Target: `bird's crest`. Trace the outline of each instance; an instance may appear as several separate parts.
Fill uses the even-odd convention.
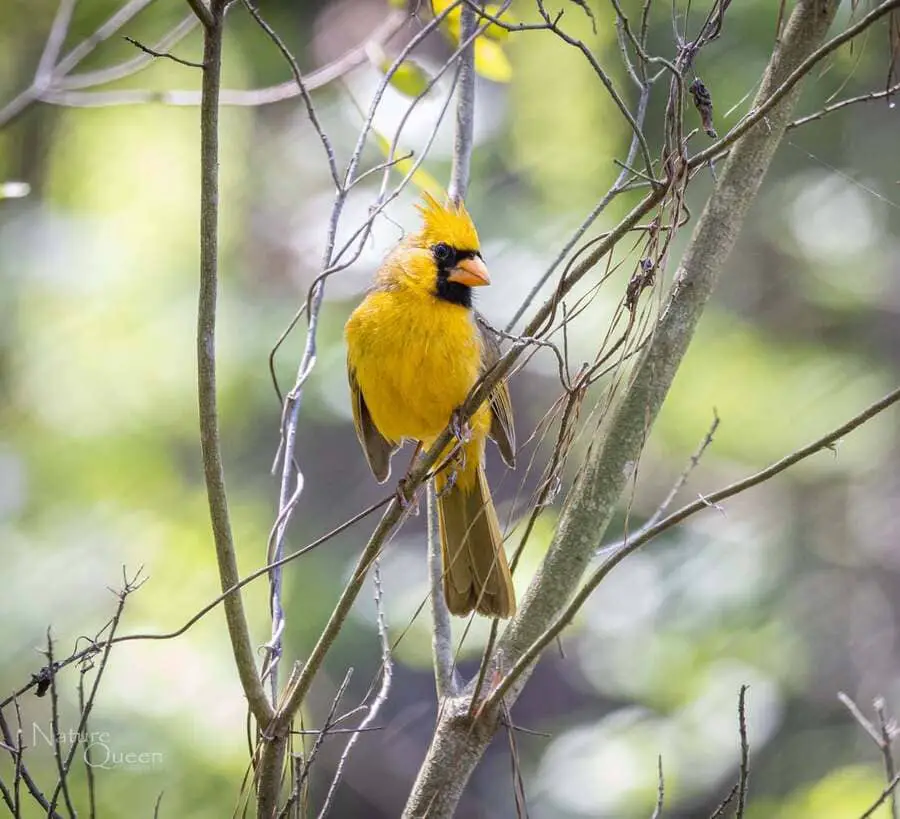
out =
[[[420,235],[423,245],[428,246],[443,242],[459,250],[478,250],[480,246],[476,229],[463,203],[455,204],[449,201],[446,205],[441,205],[431,194],[424,192],[422,203],[416,206],[423,218],[423,226]]]

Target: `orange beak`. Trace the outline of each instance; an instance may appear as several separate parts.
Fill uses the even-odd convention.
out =
[[[468,258],[461,260],[456,266],[452,268],[447,278],[448,281],[457,283],[471,287],[485,286],[490,284],[490,277],[486,266],[482,260],[477,257]]]

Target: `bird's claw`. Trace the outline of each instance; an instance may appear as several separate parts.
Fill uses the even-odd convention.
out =
[[[412,497],[408,497],[408,485],[409,481],[408,477],[404,477],[399,480],[396,491],[397,500],[404,513],[410,513],[411,515],[418,516],[419,512],[418,495],[413,492]]]
[[[461,408],[457,408],[452,412],[450,423],[450,430],[460,443],[465,444],[470,442],[472,434],[471,426],[467,420],[463,419]]]

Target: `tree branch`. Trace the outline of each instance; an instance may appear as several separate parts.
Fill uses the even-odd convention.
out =
[[[428,565],[430,581],[430,599],[433,623],[432,648],[437,698],[441,701],[448,696],[455,696],[459,690],[459,685],[452,642],[452,629],[450,615],[443,592],[443,567],[436,516],[436,501],[434,483],[429,481],[427,489]]]
[[[598,440],[569,496],[556,534],[547,555],[498,646],[496,668],[506,671],[541,637],[575,591],[599,539],[609,524],[621,493],[634,472],[647,435],[690,342],[693,332],[736,240],[739,229],[784,132],[798,95],[795,87],[770,112],[767,126],[750,129],[733,149],[722,172],[720,181],[697,225],[661,317],[632,374],[625,393],[601,427]],[[483,707],[476,718],[467,720],[468,703],[463,695],[447,702],[403,816],[436,819],[452,816],[466,782],[489,742],[498,720],[498,708]],[[821,43],[836,12],[837,0],[801,0],[793,13],[782,44],[770,61],[758,99],[766,101],[791,73]],[[510,681],[508,705],[518,695],[533,668],[532,662]]]
[[[218,99],[220,84],[224,13],[226,0],[214,0],[206,12],[211,18],[204,21],[204,45],[201,117],[201,161],[200,282],[197,331],[198,387],[201,451],[221,586],[224,591],[236,586],[240,579],[238,571],[229,514],[221,454],[217,407],[215,334],[218,279]],[[261,684],[240,592],[236,591],[224,598],[226,620],[239,677],[251,711],[260,726],[266,726],[274,713]]]
[[[456,115],[456,125],[450,183],[448,187],[448,195],[453,202],[460,203],[465,199],[468,189],[474,138],[474,112],[476,75],[474,67],[474,40],[463,47],[459,60],[459,74],[457,88],[458,97]],[[460,43],[466,43],[475,33],[477,26],[475,10],[469,5],[465,3],[461,9],[460,30]]]

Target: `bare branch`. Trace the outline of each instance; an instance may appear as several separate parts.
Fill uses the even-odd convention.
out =
[[[892,750],[892,742],[897,730],[896,722],[886,716],[886,705],[883,697],[878,697],[874,702],[874,708],[879,719],[879,726],[882,741],[880,745],[884,762],[886,778],[889,784],[896,775],[895,765]],[[898,800],[895,788],[891,792],[891,819],[898,819]]]
[[[237,585],[239,578],[224,479],[218,423],[215,334],[218,285],[218,98],[220,83],[224,13],[226,0],[213,0],[205,21],[201,121],[201,159],[200,284],[197,331],[198,387],[201,448],[213,534],[222,590],[227,590]],[[275,713],[262,687],[240,591],[225,596],[224,604],[230,639],[240,680],[251,711],[260,725],[266,726]],[[207,9],[199,0],[195,0],[191,7]]]
[[[882,91],[869,93],[845,99],[827,106],[816,112],[796,120],[789,124],[787,130],[790,130],[820,119],[833,112],[855,104],[882,99],[889,98],[900,92],[900,83],[898,83]]]
[[[533,286],[506,326],[506,332],[511,331],[529,308],[546,283],[589,228],[614,198],[624,190],[629,174],[627,167],[623,167],[613,185],[565,244],[547,269]],[[642,88],[636,111],[635,120],[639,129],[643,128],[651,87],[647,85]],[[624,166],[630,166],[634,161],[639,145],[637,133],[633,133],[626,160]]]
[[[214,27],[216,23],[215,16],[215,11],[210,9],[204,0],[187,0],[187,2],[201,23],[206,29],[210,29]],[[212,0],[214,9],[216,0]]]
[[[865,716],[853,700],[843,692],[838,692],[837,697],[845,706],[863,729],[868,733],[875,743],[880,749],[882,742],[882,738],[880,732]]]
[[[40,86],[45,86],[51,78],[53,70],[67,35],[76,0],[61,0],[47,40],[36,72],[35,83]]]
[[[371,728],[390,692],[393,672],[393,664],[384,613],[380,568],[377,559],[373,564],[373,583],[376,608],[377,626],[382,653],[382,664],[381,669],[382,677],[381,686],[366,715],[352,734],[342,754],[324,803],[319,815],[319,819],[324,819],[331,807],[346,763],[353,748],[361,735]]]
[[[711,815],[709,819],[719,819],[719,817],[723,816],[728,807],[733,801],[737,794],[739,784],[735,783],[732,788],[723,800],[717,807]]]
[[[855,702],[843,692],[838,692],[838,698],[845,706],[860,726],[867,732],[881,752],[884,761],[885,773],[888,784],[881,797],[865,816],[869,816],[890,794],[891,802],[891,816],[896,819],[898,815],[898,800],[896,794],[897,775],[892,750],[892,744],[898,733],[896,722],[887,716],[885,700],[878,696],[873,704],[879,723],[877,727],[865,716]]]
[[[887,785],[873,805],[860,816],[860,819],[870,819],[876,812],[881,805],[887,800],[889,796],[893,795],[900,781],[900,774],[897,774]]]
[[[456,116],[456,125],[451,176],[448,193],[451,200],[458,203],[464,200],[468,190],[472,152],[474,145],[474,115],[476,74],[474,67],[474,37],[477,27],[475,11],[469,4],[464,4],[460,14],[460,43],[469,43],[464,46],[459,59],[459,75],[457,85],[458,98]]]
[[[53,808],[30,774],[23,761],[24,749],[22,741],[21,721],[18,700],[14,701],[19,722],[19,726],[15,738],[0,707],[0,732],[7,747],[14,749],[9,752],[15,759],[14,803],[17,807],[13,814],[17,818],[21,812],[19,789],[19,783],[23,782],[28,791],[50,819],[61,819],[61,815]]]
[[[839,439],[896,403],[900,401],[900,387],[870,406],[849,421],[815,441],[773,464],[765,469],[715,492],[706,495],[670,515],[632,539],[624,542],[618,550],[611,553],[585,582],[571,601],[541,638],[539,647],[535,642],[520,658],[494,692],[493,697],[499,698],[528,664],[527,656],[533,661],[574,617],[580,607],[598,585],[619,562],[658,535],[696,513],[768,480],[802,460],[824,449],[829,448]]]
[[[191,13],[152,45],[149,53],[139,54],[130,59],[109,67],[79,73],[56,77],[51,88],[51,92],[57,90],[75,90],[93,87],[120,80],[133,75],[152,64],[155,52],[166,53],[196,28],[199,22],[195,14]],[[196,104],[199,105],[201,98],[200,92],[195,92]],[[49,101],[45,95],[41,101]]]
[[[651,819],[661,819],[664,802],[665,787],[661,754],[658,758],[658,776],[657,799],[653,814],[651,815]]]
[[[75,740],[71,743],[68,754],[62,767],[62,772],[50,801],[51,810],[55,808],[61,789],[65,795],[67,775],[71,768],[81,740],[85,735],[85,729],[110,657],[114,637],[120,623],[128,596],[141,587],[146,580],[140,577],[144,568],[140,568],[130,580],[123,566],[123,586],[117,593],[117,607],[109,626],[111,639],[106,645],[102,653],[99,665],[77,727]],[[49,657],[50,679],[51,691],[55,691],[55,681],[58,668]]]
[[[258,10],[250,0],[243,0],[244,5],[257,23],[274,43],[290,66],[294,79],[307,111],[310,121],[319,137],[326,154],[330,171],[336,188],[341,188],[333,147],[319,120],[313,103],[295,58],[279,36],[261,16]]]
[[[69,815],[73,819],[76,815],[68,786],[68,771],[67,766],[64,762],[61,748],[60,735],[58,693],[56,682],[55,666],[53,658],[53,646],[51,633],[48,627],[46,636],[47,640],[47,647],[46,654],[48,662],[48,666],[51,670],[50,674],[51,712],[51,731],[53,738],[53,752],[58,774],[58,782],[57,789],[51,800],[51,809],[55,808],[59,790],[61,789]]]
[[[430,598],[433,625],[432,640],[432,647],[437,699],[441,701],[448,696],[455,696],[459,689],[459,684],[452,642],[452,631],[450,615],[443,591],[443,566],[439,538],[437,530],[435,489],[433,482],[429,482],[427,488],[428,564],[431,591]]]
[[[793,90],[815,65],[842,45],[860,34],[883,16],[900,7],[900,0],[885,0],[857,22],[815,50],[773,89],[765,97],[758,95],[751,111],[729,132],[714,144],[691,157],[689,167],[693,169],[699,167],[721,154],[740,137],[747,133]]]
[[[741,686],[738,706],[741,753],[740,758],[740,769],[738,785],[737,804],[735,814],[735,819],[743,819],[745,811],[750,772],[749,747],[747,729],[745,697],[748,688],[746,684]]]
[[[202,69],[204,67],[202,63],[195,62],[180,58],[168,52],[162,52],[151,48],[143,44],[134,38],[126,36],[125,40],[153,58],[165,58],[187,67],[198,68]]]

